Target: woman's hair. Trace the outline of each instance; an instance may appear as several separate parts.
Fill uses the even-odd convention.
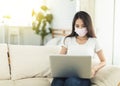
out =
[[[87,37],[96,37],[95,34],[93,27],[91,18],[88,13],[87,13],[83,11],[80,11],[76,13],[73,19],[72,26],[72,32],[67,36],[65,37],[75,37],[73,36],[77,37],[78,36],[75,31],[75,24],[76,20],[80,18],[83,22],[85,27],[87,28],[88,34],[87,32]]]

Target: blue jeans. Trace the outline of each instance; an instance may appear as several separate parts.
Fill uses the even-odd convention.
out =
[[[51,86],[91,86],[91,82],[90,79],[82,79],[78,77],[70,77],[68,78],[54,78],[51,84]]]

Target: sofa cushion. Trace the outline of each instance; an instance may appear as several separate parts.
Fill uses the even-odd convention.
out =
[[[0,44],[0,79],[10,79],[10,73],[9,69],[8,58],[7,53],[8,51],[7,44]]]
[[[14,86],[14,82],[11,80],[0,80],[0,86]]]
[[[120,67],[111,65],[112,66],[109,65],[108,67],[108,65],[104,67],[98,71],[95,77],[91,79],[91,80],[93,84],[93,86],[95,85],[96,86],[118,86],[118,84],[120,81]]]
[[[49,61],[49,55],[52,54],[58,54],[59,52],[60,47],[56,46],[40,46],[24,45],[9,45],[9,49],[11,64],[11,77],[13,80],[18,79],[24,78],[35,77],[44,77],[49,76],[50,72]]]
[[[29,78],[27,79],[15,80],[15,86],[50,86],[50,84],[49,80],[48,80],[44,78]]]

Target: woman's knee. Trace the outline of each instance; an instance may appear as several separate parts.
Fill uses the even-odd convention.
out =
[[[80,86],[81,82],[81,79],[77,77],[71,77],[67,79],[66,80],[64,84],[64,86]]]

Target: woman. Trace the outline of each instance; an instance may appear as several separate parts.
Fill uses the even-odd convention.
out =
[[[73,20],[72,27],[72,31],[70,35],[66,36],[63,42],[62,48],[61,49],[60,54],[70,54],[68,55],[72,54],[85,55],[89,55],[94,56],[95,52],[98,55],[100,62],[99,64],[92,67],[91,72],[92,70],[91,78],[95,76],[96,72],[100,69],[105,65],[105,58],[102,51],[101,47],[100,47],[96,37],[94,31],[92,24],[91,18],[88,13],[87,13],[83,11],[80,11],[76,13]],[[54,78],[52,82],[51,86],[91,86],[91,84],[90,79],[83,79],[79,77],[70,77],[68,78]]]

